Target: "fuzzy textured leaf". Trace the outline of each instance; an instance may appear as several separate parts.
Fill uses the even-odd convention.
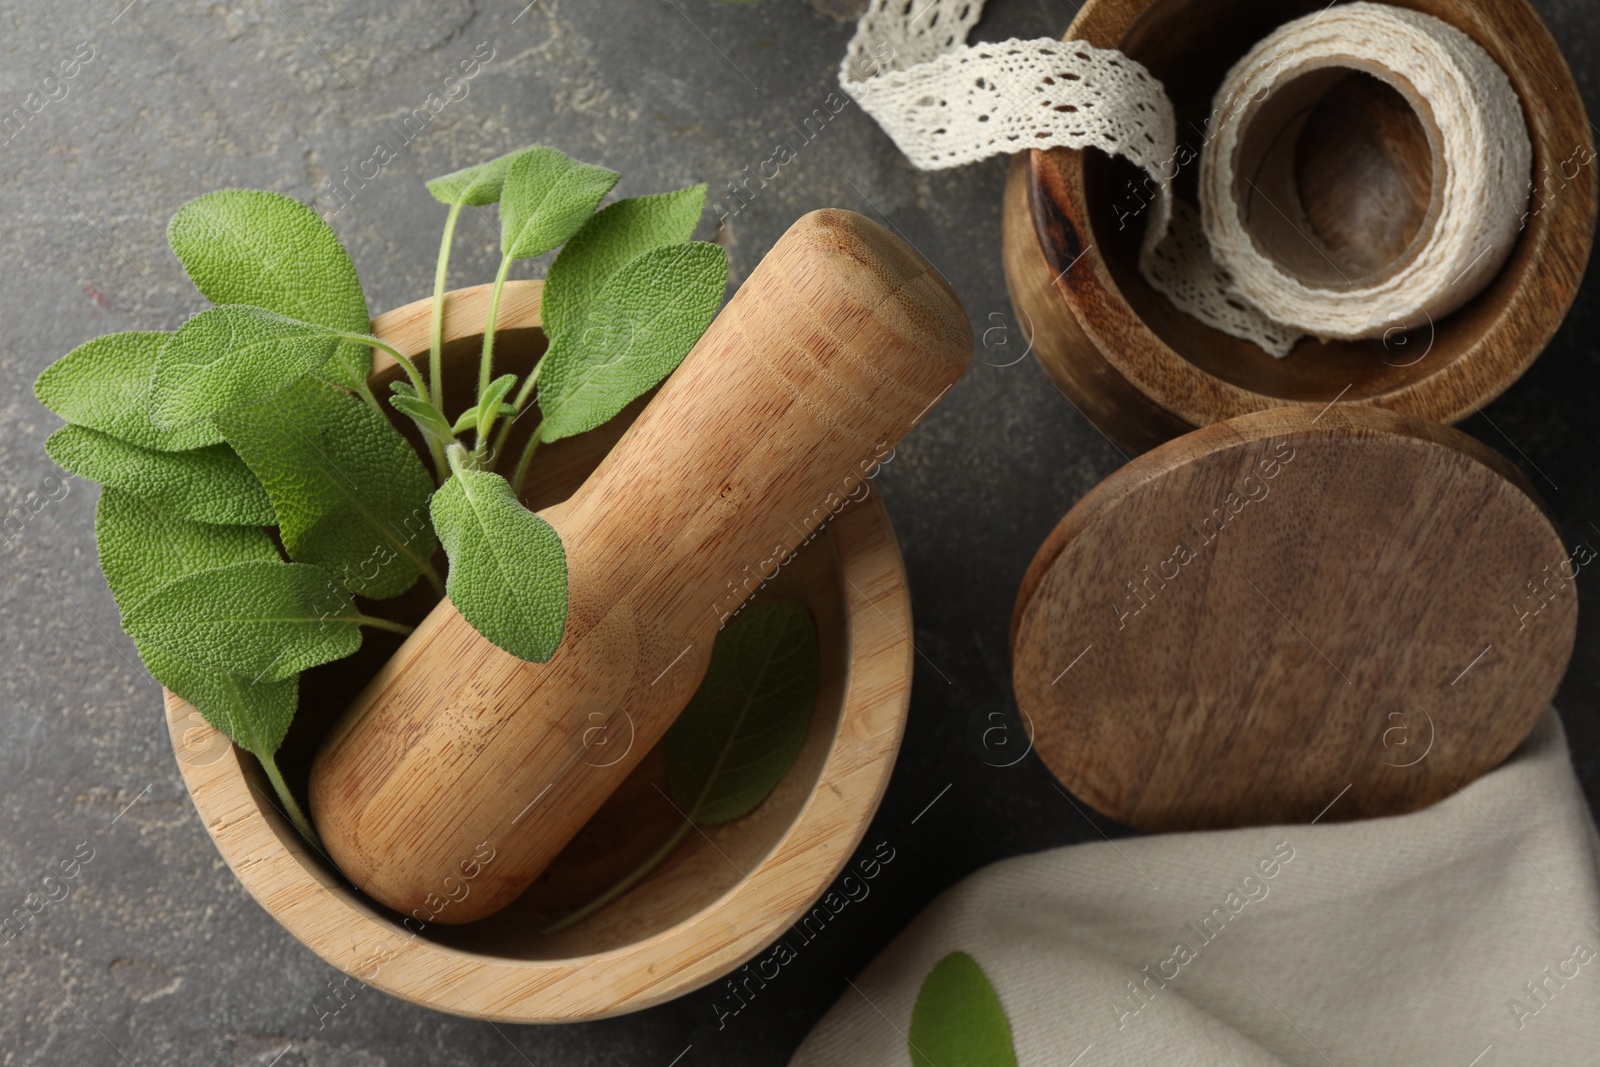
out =
[[[156,594],[167,583],[198,571],[245,562],[278,560],[278,552],[265,528],[196,523],[169,517],[136,496],[109,487],[102,490],[96,513],[96,533],[101,568],[121,612]],[[209,723],[258,756],[267,757],[279,746],[297,707],[298,676],[272,682],[258,682],[198,665],[153,644],[136,642],[141,657],[156,680],[191,703]]]
[[[500,199],[503,184],[513,162],[523,153],[531,149],[522,149],[481,164],[465,168],[428,181],[425,187],[442,204],[482,207],[495,203]]]
[[[619,173],[603,168],[581,163],[548,146],[535,146],[515,155],[501,189],[502,253],[511,258],[533,258],[561,244],[590,218],[598,204],[617,182]]]
[[[454,436],[450,422],[436,407],[416,394],[415,390],[407,385],[407,392],[397,392],[390,397],[390,404],[397,410],[411,418],[417,425],[419,429],[446,444],[454,442]]]
[[[472,427],[488,426],[499,416],[511,411],[510,405],[504,403],[506,397],[517,382],[517,377],[512,374],[507,374],[494,379],[480,396],[478,404],[473,412]]]
[[[567,610],[567,571],[563,546],[553,526],[521,505],[504,477],[490,472],[460,469],[437,491],[432,500],[433,521],[450,560],[446,591],[454,606],[481,634],[503,650],[530,662],[545,662],[554,654],[564,633]]]
[[[774,601],[749,608],[718,636],[705,677],[692,699],[664,737],[671,797],[693,823],[722,823],[748,814],[772,791],[797,758],[809,726],[818,690],[820,663],[815,624],[806,606],[795,601]]]
[[[146,644],[205,667],[259,681],[280,681],[311,667],[350,655],[360,646],[359,617],[351,600],[324,569],[305,564],[274,561],[249,561],[192,573],[162,586],[157,593],[133,606],[124,616],[124,628],[143,648]]]
[[[275,681],[258,681],[198,664],[159,646],[136,642],[141,658],[152,675],[166,687],[189,702],[209,724],[264,761],[281,745],[297,710],[299,674]]]
[[[146,449],[92,429],[69,425],[53,433],[44,444],[47,452],[56,463],[75,475],[140,496],[168,515],[198,522],[263,526],[277,521],[265,489],[235,452],[226,443],[176,453]]]
[[[611,276],[580,321],[552,341],[540,373],[539,402],[543,417],[542,441],[552,441],[597,427],[665,378],[685,357],[718,312],[727,282],[728,264],[724,251],[713,243],[695,242],[655,248],[636,257]]]
[[[392,597],[412,587],[437,545],[427,517],[433,481],[412,447],[385,418],[358,397],[322,381],[306,378],[263,404],[237,410],[218,418],[226,438],[265,486],[276,512],[281,538],[292,560],[323,566],[355,594],[378,599]]]
[[[689,242],[703,210],[707,186],[702,184],[673,192],[620,200],[599,211],[565,244],[548,271],[541,297],[541,321],[546,336],[553,338],[563,333],[581,318],[591,299],[599,293],[608,279],[635,257],[656,247]]]
[[[327,327],[295,319],[258,307],[237,304],[216,307],[195,315],[174,334],[159,357],[153,386],[154,420],[160,426],[181,427],[272,396],[328,363],[341,343],[340,333]]]
[[[916,1000],[907,1037],[908,1050],[914,1067],[1018,1067],[1009,1023],[995,991],[976,961],[967,952],[955,951],[942,958],[924,979]]]
[[[138,496],[109,486],[103,489],[96,510],[95,530],[100,566],[120,611],[127,612],[169,582],[203,570],[245,562],[280,560],[279,553],[265,527],[203,523],[172,517]]]
[[[34,383],[35,396],[49,409],[69,422],[106,433],[144,448],[165,451],[181,451],[218,443],[223,439],[214,424],[198,423],[178,429],[160,429],[152,419],[152,386],[158,357],[172,335],[164,332],[129,331],[104,335],[79,346],[45,369]]]
[[[257,190],[227,189],[206,194],[179,208],[168,228],[168,241],[197,289],[215,305],[250,304],[322,326],[351,333],[365,333],[370,328],[366,302],[354,265],[335,233],[312,208],[280,194]],[[321,373],[325,377],[361,392],[371,369],[371,348],[355,343],[343,343]]]

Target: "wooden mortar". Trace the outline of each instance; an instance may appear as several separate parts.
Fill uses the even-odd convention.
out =
[[[514,1023],[569,1022],[629,1013],[682,995],[737,967],[806,916],[862,839],[891,775],[908,708],[914,654],[908,588],[893,530],[877,492],[845,507],[759,595],[806,602],[819,626],[822,683],[809,732],[796,763],[769,797],[748,817],[693,833],[637,887],[594,915],[553,936],[541,928],[606,889],[675,829],[680,818],[657,789],[667,790],[662,752],[653,748],[530,891],[493,917],[467,926],[425,925],[374,904],[310,848],[281,813],[260,767],[174,693],[166,693],[167,721],[181,773],[203,823],[239,881],[272,917],[326,962],[365,984],[431,1009]],[[372,633],[356,656],[306,673],[301,708],[278,760],[292,785],[304,785],[313,755],[339,712],[398,647],[398,638]],[[522,498],[535,510],[563,501],[586,479],[644,405],[638,401],[610,425],[542,448]],[[444,324],[451,415],[469,404],[490,286],[448,293]],[[497,366],[525,374],[543,349],[538,281],[512,281],[503,293],[497,335]],[[373,334],[414,357],[427,353],[430,300],[422,300],[377,317]],[[380,397],[401,374],[391,358],[378,353],[371,382]],[[431,603],[421,582],[409,606],[414,617],[426,613]],[[408,419],[390,416],[413,437]]]
[[[1480,410],[1525,372],[1556,330],[1576,295],[1591,248],[1597,204],[1593,141],[1580,96],[1558,47],[1527,0],[1403,0],[1399,5],[1437,17],[1469,34],[1503,68],[1522,101],[1533,148],[1533,191],[1520,241],[1494,281],[1457,311],[1428,326],[1359,343],[1302,340],[1285,360],[1192,319],[1151,288],[1137,268],[1148,198],[1143,171],[1097,152],[1055,149],[1022,153],[1012,161],[1003,201],[1003,256],[1011,298],[1040,365],[1087,418],[1126,450],[1141,451],[1189,430],[1244,413],[1295,403],[1345,403],[1387,408],[1450,424]],[[1403,257],[1426,223],[1434,176],[1426,129],[1400,93],[1360,75],[1335,80],[1311,106],[1295,154],[1292,177],[1305,217],[1351,276],[1377,271]],[[1277,26],[1323,7],[1319,0],[1264,4],[1251,0],[1087,0],[1065,36],[1128,53],[1164,84],[1176,107],[1179,145],[1201,150],[1214,94],[1233,63]],[[1176,194],[1195,202],[1195,163],[1179,173]]]
[[[312,818],[333,860],[362,890],[399,911],[448,924],[472,922],[505,907],[530,885],[666,730],[700,683],[717,630],[769,571],[775,571],[959,377],[970,359],[973,338],[965,313],[950,286],[910,245],[851,211],[824,210],[803,217],[780,239],[598,469],[570,499],[542,511],[567,550],[569,609],[562,645],[545,665],[521,661],[488,642],[444,600],[417,628],[329,734],[313,767],[309,795]],[[591,738],[624,734],[637,738],[626,756],[604,763],[587,748]]]

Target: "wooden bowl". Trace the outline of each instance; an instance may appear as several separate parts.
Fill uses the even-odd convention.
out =
[[[908,588],[897,542],[881,500],[874,494],[849,505],[756,596],[803,600],[816,618],[821,646],[821,686],[811,726],[797,762],[767,799],[746,818],[689,835],[653,873],[611,905],[553,936],[540,930],[608,887],[657,847],[682,819],[667,799],[664,758],[654,749],[534,886],[507,909],[473,925],[423,927],[364,897],[298,835],[279,811],[257,762],[207,725],[187,702],[167,691],[167,718],[183,777],[207,830],[241,882],[272,916],[321,958],[362,982],[418,1004],[462,1015],[518,1023],[576,1021],[635,1011],[699,988],[751,958],[812,907],[860,842],[886,787],[906,721],[913,656]],[[400,639],[369,632],[357,656],[306,673],[296,722],[278,757],[288,782],[303,795],[312,756],[333,719],[397,646]],[[565,499],[598,463],[646,401],[642,400],[604,428],[541,448],[523,499],[534,509]],[[541,282],[509,282],[500,305],[496,369],[527,371],[544,348],[539,316]],[[471,387],[490,287],[451,292],[445,315],[445,355],[451,382]],[[412,356],[427,355],[429,300],[378,316],[372,332]],[[421,587],[382,609],[421,619],[433,602]],[[379,354],[371,382],[383,397],[399,369]],[[452,417],[469,402],[465,389],[446,399]]]
[[[1502,66],[1523,103],[1533,150],[1534,191],[1520,239],[1497,277],[1464,307],[1432,324],[1370,341],[1324,343],[1305,338],[1282,360],[1181,313],[1150,287],[1138,271],[1143,173],[1119,158],[1068,149],[1024,152],[1013,160],[1003,201],[1003,254],[1009,290],[1036,357],[1055,383],[1095,425],[1127,449],[1139,452],[1192,429],[1245,413],[1290,404],[1339,402],[1381,407],[1449,424],[1477,411],[1517,380],[1547,343],[1575,297],[1591,248],[1597,203],[1593,142],[1580,96],[1556,44],[1527,0],[1400,0],[1399,5],[1435,16],[1469,34]],[[1328,246],[1382,261],[1402,253],[1425,213],[1430,153],[1421,126],[1401,97],[1370,78],[1354,77],[1336,84],[1315,108],[1299,140],[1296,182],[1308,217]],[[1065,35],[1128,53],[1164,83],[1175,105],[1180,142],[1199,150],[1213,96],[1232,64],[1277,26],[1323,7],[1321,0],[1087,0]],[[1195,164],[1178,176],[1177,195],[1195,203]]]

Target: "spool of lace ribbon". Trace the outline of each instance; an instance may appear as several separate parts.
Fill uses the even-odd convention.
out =
[[[1491,280],[1511,251],[1527,204],[1532,151],[1520,103],[1504,72],[1472,38],[1437,18],[1369,1],[1339,5],[1286,24],[1264,39],[1230,70],[1214,99],[1207,143],[1200,153],[1200,213],[1170,195],[1179,160],[1173,108],[1161,84],[1140,64],[1119,52],[1069,40],[1014,40],[970,47],[962,43],[982,11],[978,0],[932,0],[918,9],[902,0],[871,0],[841,67],[840,82],[920,169],[941,169],[1033,148],[1094,148],[1126,158],[1147,172],[1155,192],[1142,246],[1141,271],[1151,285],[1189,315],[1282,357],[1304,333],[1333,340],[1372,337],[1434,321],[1462,305]],[[1432,158],[1433,184],[1430,209],[1399,260],[1370,275],[1350,277],[1323,248],[1301,210],[1281,148],[1321,88],[1354,69],[1372,75],[1404,96],[1424,128]]]

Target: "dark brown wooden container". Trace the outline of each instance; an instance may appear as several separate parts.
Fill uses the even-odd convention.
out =
[[[1360,403],[1451,424],[1477,411],[1518,379],[1548,342],[1574,299],[1590,252],[1596,216],[1596,180],[1592,132],[1573,79],[1554,40],[1526,0],[1401,0],[1400,5],[1435,16],[1469,34],[1501,65],[1522,100],[1533,148],[1532,195],[1516,248],[1491,284],[1455,313],[1407,334],[1360,342],[1303,341],[1283,361],[1179,312],[1145,282],[1136,265],[1145,216],[1135,200],[1143,172],[1098,152],[1055,149],[1022,153],[1012,163],[1003,203],[1004,260],[1010,293],[1036,357],[1057,385],[1091,421],[1126,449],[1139,452],[1188,431],[1229,417],[1289,404]],[[1065,36],[1128,53],[1164,83],[1176,107],[1180,142],[1199,149],[1214,95],[1232,64],[1277,26],[1322,7],[1312,0],[1087,0]],[[1300,192],[1310,215],[1348,231],[1332,236],[1360,242],[1378,221],[1371,213],[1336,209],[1393,195],[1409,152],[1406,116],[1382,96],[1349,92],[1326,99],[1301,135]],[[1178,195],[1194,201],[1195,165],[1178,176]],[[1332,187],[1319,164],[1336,165],[1341,182],[1360,183],[1357,189]]]

